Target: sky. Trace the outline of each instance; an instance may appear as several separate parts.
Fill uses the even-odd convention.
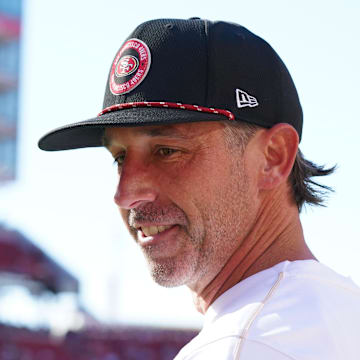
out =
[[[101,321],[151,325],[191,327],[201,325],[202,317],[194,308],[189,290],[184,287],[169,289],[154,284],[148,273],[144,259],[125,229],[113,200],[117,177],[111,156],[103,149],[87,149],[59,152],[42,152],[37,147],[38,138],[54,128],[93,117],[101,110],[107,75],[114,56],[124,40],[138,24],[149,19],[166,17],[185,18],[196,16],[213,20],[225,20],[242,24],[269,42],[279,54],[289,69],[298,90],[304,113],[303,139],[299,147],[308,159],[327,166],[339,165],[337,172],[322,182],[335,188],[335,193],[329,196],[327,208],[309,208],[301,214],[305,238],[316,257],[322,262],[360,284],[360,231],[358,227],[359,197],[357,188],[360,171],[358,166],[359,150],[358,134],[360,130],[358,110],[360,74],[359,67],[360,3],[355,0],[335,1],[331,0],[305,1],[268,0],[206,2],[185,0],[178,2],[160,0],[129,2],[114,0],[93,1],[89,0],[26,0],[24,4],[22,54],[20,78],[20,99],[18,176],[16,182],[0,187],[0,221],[21,231],[81,281],[80,302]]]

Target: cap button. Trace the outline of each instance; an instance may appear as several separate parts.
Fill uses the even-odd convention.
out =
[[[189,20],[201,20],[201,18],[199,17],[193,17],[189,18]]]

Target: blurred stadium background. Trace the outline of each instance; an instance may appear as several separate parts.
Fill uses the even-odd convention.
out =
[[[23,234],[20,229],[12,229],[1,223],[4,219],[0,219],[0,360],[101,360],[140,359],[157,360],[173,358],[180,348],[196,334],[196,330],[148,327],[142,326],[124,326],[108,325],[98,320],[82,307],[79,298],[79,281],[60,264]],[[22,0],[0,0],[0,187],[16,181],[18,128],[18,101],[20,84],[18,80],[20,58],[22,19]]]

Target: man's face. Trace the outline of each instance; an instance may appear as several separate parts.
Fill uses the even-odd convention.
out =
[[[223,123],[218,122],[197,123],[126,128],[108,128],[106,132],[107,147],[117,161],[119,169],[119,182],[115,196],[115,201],[130,232],[142,250],[148,262],[151,273],[156,282],[164,286],[176,286],[185,284],[195,290],[205,285],[215,277],[238,246],[248,231],[254,218],[254,188],[240,147],[229,145],[225,140]]]

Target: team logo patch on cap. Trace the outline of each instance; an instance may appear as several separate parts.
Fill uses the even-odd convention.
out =
[[[109,85],[111,92],[115,95],[119,95],[129,93],[143,81],[149,71],[151,60],[151,56],[149,48],[143,41],[134,38],[126,41],[117,54],[112,65],[110,74]]]

